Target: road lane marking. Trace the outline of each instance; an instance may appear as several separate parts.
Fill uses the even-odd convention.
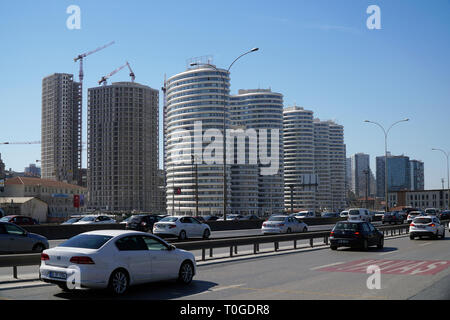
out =
[[[246,285],[245,284],[244,282],[243,284],[239,284],[227,286],[213,288],[210,290],[208,291],[212,291],[215,292],[229,289],[236,288]]]
[[[290,294],[300,294],[309,295],[328,296],[346,298],[350,298],[361,299],[361,294],[344,294],[340,293],[320,292],[311,291],[297,290],[279,290],[271,288],[236,288],[239,290],[255,291],[256,292],[260,291],[261,292],[279,293]],[[386,296],[365,296],[364,299],[382,299],[386,300],[389,298]]]
[[[378,255],[380,255],[381,256],[390,254],[395,253],[398,251],[396,250],[391,250],[393,251],[384,252]]]
[[[432,244],[432,242],[425,242],[427,243],[419,244],[419,246],[424,246]]]
[[[338,262],[334,263],[326,265],[319,266],[309,269],[311,270],[315,270],[319,269],[333,266],[345,263],[343,262]]]

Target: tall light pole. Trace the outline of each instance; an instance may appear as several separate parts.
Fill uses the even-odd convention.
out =
[[[223,102],[224,107],[223,116],[223,174],[223,215],[224,213],[223,219],[226,220],[227,200],[227,188],[226,165],[226,93],[222,96],[224,97]],[[229,66],[227,70],[227,75],[234,63],[242,57],[248,54],[259,50],[259,48],[254,48],[237,57]],[[190,64],[190,66],[208,66],[213,68],[217,71],[219,71],[216,66],[208,63],[194,63],[196,62]],[[224,90],[226,86],[225,78],[222,74],[221,77],[223,82]]]
[[[394,123],[386,130],[385,129],[382,125],[378,123],[373,121],[366,120],[363,122],[375,124],[380,127],[383,131],[385,138],[385,206],[386,212],[389,212],[388,197],[388,163],[387,140],[388,134],[392,127],[399,123],[409,121],[408,117],[407,119],[400,120]]]
[[[447,208],[448,209],[450,209],[450,183],[449,162],[450,152],[447,152],[441,149],[433,148],[431,149],[434,151],[438,151],[442,152],[446,156],[447,162],[447,177],[448,191]]]

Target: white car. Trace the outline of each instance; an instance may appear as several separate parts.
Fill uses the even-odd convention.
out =
[[[353,221],[358,221],[371,222],[372,220],[368,210],[363,208],[354,208],[348,210],[348,221],[355,222]]]
[[[407,217],[407,223],[409,224],[416,218],[421,216],[425,216],[425,214],[421,211],[410,211]]]
[[[341,212],[340,215],[341,218],[348,218],[348,210],[345,210]]]
[[[311,211],[301,211],[295,214],[296,219],[297,218],[313,218],[315,217],[315,213]]]
[[[425,214],[428,216],[437,216],[437,215],[439,212],[439,210],[435,208],[426,208],[425,210]]]
[[[40,279],[45,282],[56,284],[65,291],[83,287],[97,289],[109,288],[115,294],[119,295],[124,293],[130,285],[163,280],[177,279],[182,283],[187,284],[191,282],[196,272],[196,263],[193,253],[178,249],[156,236],[142,232],[119,230],[99,230],[79,234],[56,247],[46,250],[41,254]]]
[[[88,216],[84,216],[82,219],[72,224],[74,225],[87,224],[113,224],[117,221],[108,216],[102,215],[96,216],[98,215],[86,215]]]
[[[285,216],[279,215],[281,216],[274,216],[270,217],[267,221],[262,224],[261,232],[264,234],[290,233],[293,232],[307,232],[308,226],[303,222],[298,221],[295,217],[289,216]]]
[[[436,239],[440,236],[443,240],[445,237],[445,226],[441,224],[439,219],[434,216],[421,216],[423,217],[418,217],[414,219],[410,225],[409,234],[410,232],[410,239],[412,240],[416,237],[428,236],[432,237]]]
[[[154,224],[153,229],[153,234],[160,236],[177,237],[181,240],[185,240],[189,238],[198,237],[205,239],[209,238],[211,234],[211,230],[208,224],[202,223],[196,219],[192,217],[184,216],[169,216],[162,219],[158,222]]]

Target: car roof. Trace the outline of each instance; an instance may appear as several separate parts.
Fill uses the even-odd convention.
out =
[[[132,234],[141,235],[149,235],[149,233],[141,232],[137,231],[121,230],[94,230],[96,231],[91,231],[82,233],[82,234],[87,235],[95,235],[110,236],[117,237],[115,236],[128,235],[134,235]]]

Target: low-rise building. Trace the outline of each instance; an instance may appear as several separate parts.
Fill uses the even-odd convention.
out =
[[[0,193],[0,197],[35,197],[47,203],[48,207],[48,221],[58,220],[63,220],[72,215],[83,213],[85,210],[85,202],[87,199],[87,189],[83,187],[53,180],[27,177],[16,177],[6,180],[4,192]],[[74,207],[74,201],[76,197],[79,201],[79,207]]]
[[[393,192],[389,192],[388,196],[389,206],[390,207],[408,206],[422,209],[429,208],[435,208],[444,209],[448,208],[449,204],[449,197],[447,189],[436,189],[432,190],[421,190],[415,191],[409,190]]]
[[[33,197],[0,197],[0,203],[1,213],[3,216],[12,215],[22,215],[30,217],[36,220],[40,223],[47,222],[48,206],[45,202],[37,198]]]

